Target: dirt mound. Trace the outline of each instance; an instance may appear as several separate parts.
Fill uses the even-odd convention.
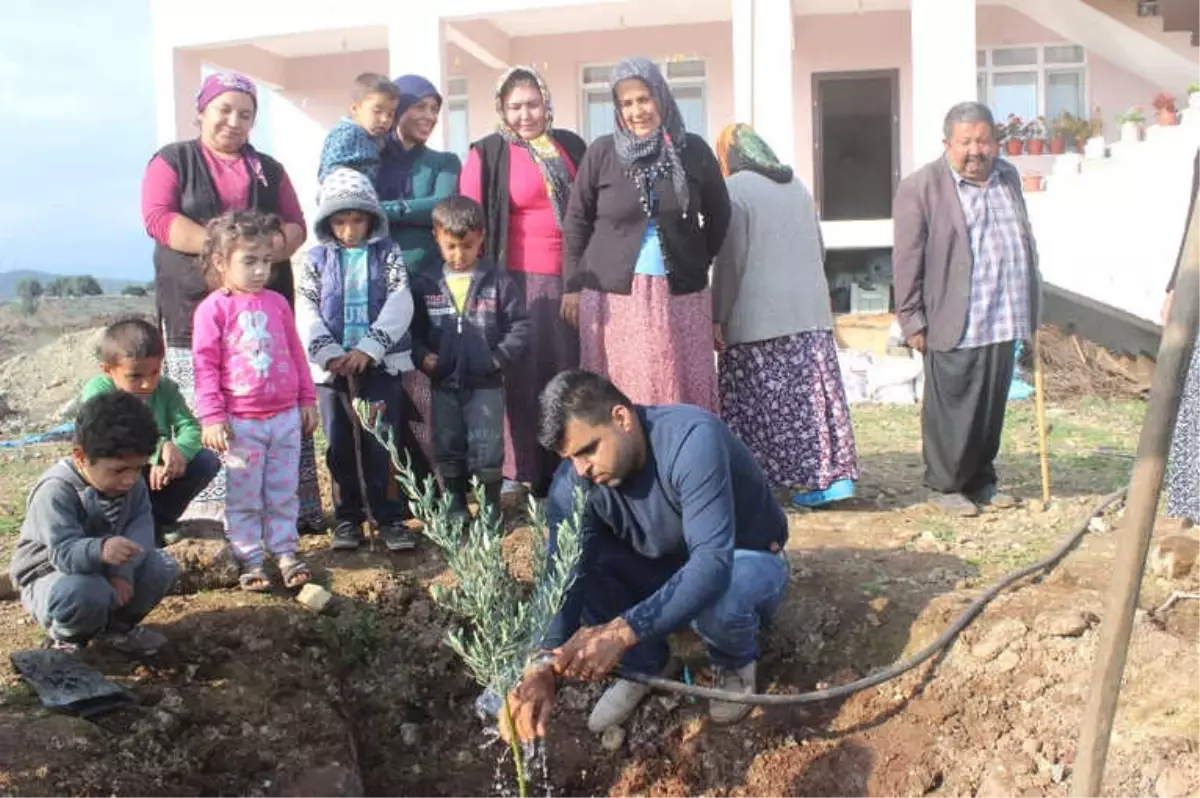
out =
[[[1154,363],[1147,358],[1137,358],[1117,354],[1074,335],[1068,334],[1056,327],[1047,325],[1040,329],[1040,343],[1047,398],[1053,402],[1089,396],[1113,400],[1142,398],[1148,390]]]

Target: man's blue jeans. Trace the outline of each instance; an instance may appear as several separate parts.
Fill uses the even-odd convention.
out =
[[[784,556],[768,552],[738,549],[734,553],[732,577],[727,591],[699,613],[689,626],[704,640],[711,662],[716,666],[735,669],[757,660],[760,656],[759,635],[761,628],[772,619],[786,593],[789,575],[788,564]],[[682,564],[678,561],[652,560],[642,557],[615,538],[602,534],[594,538],[598,549],[595,570],[588,575],[582,621],[589,626],[608,622],[655,592]],[[621,664],[622,669],[656,675],[666,667],[671,654],[666,639],[640,642],[626,654]]]

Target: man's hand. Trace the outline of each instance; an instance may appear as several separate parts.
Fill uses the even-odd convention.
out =
[[[581,628],[562,646],[554,652],[556,657],[554,665],[555,671],[571,679],[587,681],[597,681],[606,677],[619,663],[624,654],[637,643],[637,638],[632,629],[623,618],[618,617],[605,625]]]
[[[564,293],[561,303],[560,310],[560,314],[563,319],[573,327],[578,328],[579,324],[579,312],[580,294],[576,292],[574,293]]]
[[[206,425],[202,426],[202,445],[217,452],[224,452],[228,450],[229,444],[233,439],[233,430],[227,422],[218,424]]]
[[[355,349],[350,351],[340,359],[341,363],[341,376],[359,375],[363,373],[373,362],[372,358],[363,351]]]
[[[120,566],[141,552],[142,548],[134,541],[122,536],[114,536],[104,539],[101,552],[101,559],[103,563],[113,566]]]
[[[118,607],[123,607],[130,601],[133,596],[133,586],[126,580],[118,576],[111,576],[108,580],[110,584],[116,592]]]
[[[302,436],[310,436],[315,432],[319,423],[319,416],[315,406],[305,406],[300,408],[300,415]]]
[[[529,667],[516,688],[509,693],[508,699],[518,739],[527,742],[547,735],[547,723],[554,704],[556,688],[556,680],[552,665]],[[502,707],[499,716],[499,730],[502,737],[506,742],[511,740],[512,732]]]
[[[344,355],[329,359],[325,366],[326,371],[335,376],[345,376],[344,368],[345,358]]]
[[[420,367],[423,372],[432,377],[438,365],[438,354],[428,354],[423,359]]]
[[[162,466],[165,470],[167,477],[172,480],[181,478],[185,473],[188,463],[187,459],[177,445],[169,441],[163,444],[160,457]]]
[[[163,465],[155,465],[150,467],[148,478],[148,484],[151,491],[155,492],[160,491],[170,483],[170,477],[167,468]]]
[[[926,348],[926,335],[924,331],[922,331],[909,336],[906,340],[907,345],[912,349],[923,354]]]

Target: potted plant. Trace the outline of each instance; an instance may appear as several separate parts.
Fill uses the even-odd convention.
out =
[[[1064,154],[1066,146],[1066,141],[1073,136],[1076,122],[1075,117],[1068,112],[1064,111],[1052,121],[1049,144],[1051,154]]]
[[[1043,175],[1035,173],[1033,174],[1026,174],[1022,175],[1022,185],[1024,193],[1039,192],[1043,190]]]
[[[1040,116],[1035,119],[1031,120],[1025,127],[1023,131],[1028,143],[1028,150],[1031,155],[1040,155],[1044,154],[1046,143],[1046,121],[1044,117]]]
[[[1014,114],[1009,114],[1006,123],[1001,126],[1001,135],[1005,145],[1006,153],[1010,156],[1016,156],[1022,154],[1024,147],[1023,132],[1025,127],[1022,119]]]
[[[1089,124],[1088,138],[1084,148],[1084,155],[1088,158],[1102,158],[1106,156],[1107,150],[1105,139],[1103,133],[1103,120],[1101,107],[1097,105],[1093,109]]]
[[[1190,83],[1187,89],[1188,105],[1188,109],[1200,109],[1200,83]]]
[[[1119,139],[1123,142],[1135,142],[1141,140],[1145,118],[1143,106],[1134,106],[1117,115],[1117,121],[1120,126],[1121,134]]]
[[[1156,113],[1156,123],[1161,126],[1173,126],[1177,124],[1177,110],[1175,97],[1169,93],[1165,92],[1159,92],[1155,97],[1153,101],[1153,106]]]
[[[1072,132],[1072,136],[1075,146],[1075,151],[1081,154],[1084,153],[1088,140],[1092,137],[1093,123],[1091,119],[1076,118]]]

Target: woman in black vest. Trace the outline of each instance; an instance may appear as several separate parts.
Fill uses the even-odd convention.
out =
[[[587,145],[570,131],[554,129],[551,97],[539,73],[531,67],[519,66],[506,71],[499,83],[495,99],[499,120],[498,131],[473,144],[460,179],[460,192],[481,202],[486,212],[485,254],[509,271],[523,293],[532,327],[530,352],[505,372],[507,413],[504,475],[507,481],[529,483],[535,496],[544,496],[557,464],[557,457],[538,446],[538,395],[556,373],[579,366],[578,333],[561,315],[563,247],[562,226],[574,177]]]
[[[195,389],[191,355],[192,317],[196,307],[215,286],[207,283],[197,258],[205,242],[205,223],[227,211],[254,209],[280,216],[284,234],[277,242],[270,287],[293,301],[293,280],[290,259],[305,239],[305,222],[295,191],[285,171],[276,160],[253,149],[248,140],[257,112],[256,86],[247,77],[234,73],[219,73],[206,78],[196,98],[200,137],[165,145],[149,162],[142,185],[142,211],[146,230],[156,243],[154,255],[157,312],[168,349],[163,371],[176,382],[190,403]],[[324,531],[312,438],[303,440],[300,485],[301,508],[299,525],[302,532]],[[223,471],[192,504],[192,516],[223,519],[225,484]]]

